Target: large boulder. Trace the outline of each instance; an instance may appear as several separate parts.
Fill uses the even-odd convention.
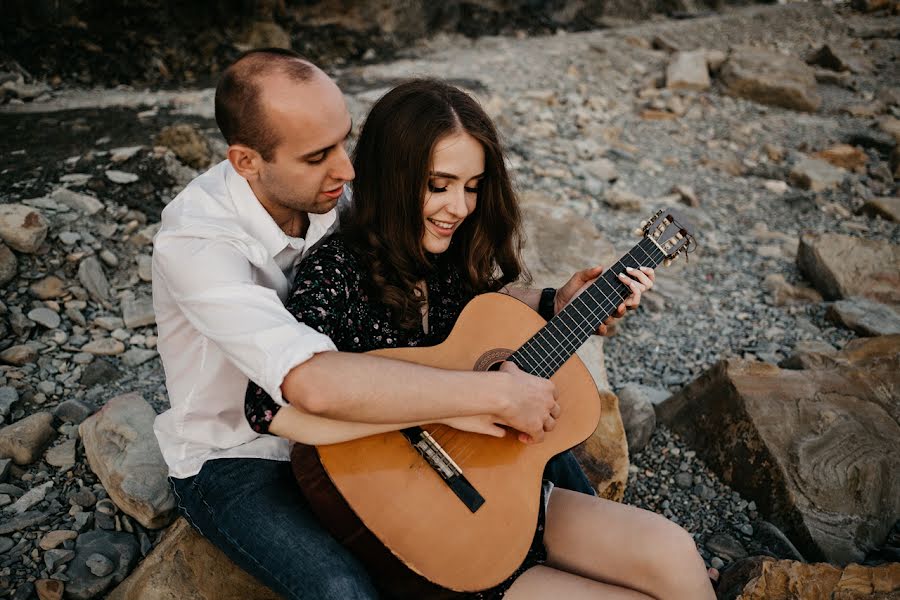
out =
[[[900,596],[900,563],[891,563],[873,567],[852,564],[842,569],[830,564],[808,564],[787,560],[775,560],[766,558],[756,561],[751,578],[746,584],[737,600],[888,600]]]
[[[720,78],[727,93],[757,102],[801,111],[814,112],[819,108],[821,101],[816,89],[815,71],[801,60],[769,50],[747,46],[738,46],[733,48],[727,61],[720,71]]]
[[[737,360],[721,361],[659,407],[658,417],[686,439],[722,479],[745,497],[754,500],[768,518],[786,532],[807,558],[843,564],[864,559],[867,551],[883,542],[900,513],[900,398],[900,336],[890,336],[852,345],[826,361],[822,369],[787,371],[766,363]]]
[[[627,481],[629,461],[628,448],[623,422],[619,410],[618,396],[606,390],[600,392],[602,410],[600,421],[594,432],[585,442],[574,449],[575,454],[600,497],[615,501],[622,501]]]
[[[153,431],[153,424],[156,414],[152,407],[137,393],[132,392],[111,399],[101,410],[84,421],[79,427],[87,459],[92,470],[99,478],[112,499],[121,510],[135,519],[145,527],[153,529],[168,525],[174,517],[175,500],[167,479],[168,471]]]
[[[797,265],[806,278],[810,280],[826,299],[834,300],[860,296],[894,306],[900,305],[900,245],[884,241],[863,239],[836,233],[806,233],[801,236],[797,257]]]
[[[166,532],[162,539],[133,573],[107,596],[107,600],[246,600],[277,600],[281,598],[238,567],[217,548],[193,530],[184,519],[178,519]]]

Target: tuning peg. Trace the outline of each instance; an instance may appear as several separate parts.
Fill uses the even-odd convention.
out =
[[[674,259],[672,258],[666,258],[663,262],[663,266],[668,267],[671,265]]]
[[[637,237],[642,237],[646,234],[645,233],[644,229],[640,228],[637,228],[633,230],[633,235]]]

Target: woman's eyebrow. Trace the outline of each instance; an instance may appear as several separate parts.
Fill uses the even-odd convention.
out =
[[[430,172],[430,176],[444,178],[454,180],[458,180],[459,178],[458,176],[453,174],[443,172],[435,171]],[[483,172],[479,174],[471,177],[468,179],[479,179],[485,177]]]

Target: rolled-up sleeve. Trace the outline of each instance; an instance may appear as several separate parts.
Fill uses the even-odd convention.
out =
[[[160,236],[155,241],[153,257],[153,274],[168,290],[172,299],[191,326],[219,348],[234,365],[269,394],[280,405],[286,404],[281,392],[281,384],[289,371],[318,353],[336,349],[330,338],[299,322],[288,312],[274,290],[259,284],[254,280],[252,264],[241,244],[218,240]]]

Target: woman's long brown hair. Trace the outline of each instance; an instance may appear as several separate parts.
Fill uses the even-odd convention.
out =
[[[449,135],[465,132],[480,142],[485,154],[484,176],[479,186],[476,207],[455,232],[447,256],[459,268],[465,285],[475,294],[498,290],[525,275],[521,261],[522,227],[518,202],[505,166],[502,150],[494,124],[476,101],[467,94],[451,85],[432,79],[415,79],[402,84],[386,94],[372,108],[364,124],[353,155],[356,178],[353,185],[353,203],[342,229],[347,240],[356,251],[369,275],[372,292],[391,308],[395,321],[404,328],[415,328],[421,321],[420,309],[425,301],[415,288],[433,266],[422,245],[424,229],[423,205],[429,179],[433,149],[438,141]]]

